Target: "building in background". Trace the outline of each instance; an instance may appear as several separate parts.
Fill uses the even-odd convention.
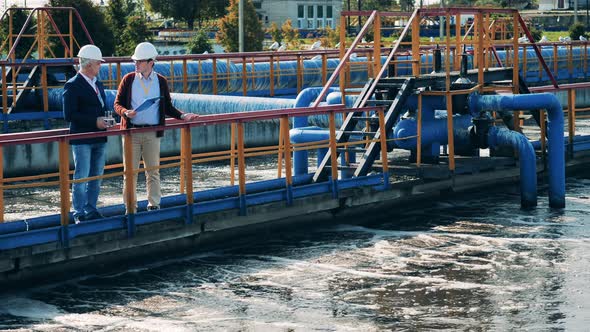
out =
[[[334,28],[340,23],[338,22],[342,8],[342,0],[299,0],[295,1],[289,0],[252,0],[260,19],[265,27],[270,27],[273,21],[280,27],[287,19],[291,19],[294,28],[305,30],[309,30],[322,29],[328,26]]]

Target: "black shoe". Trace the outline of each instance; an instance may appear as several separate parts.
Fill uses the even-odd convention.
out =
[[[83,221],[86,221],[87,219],[85,215],[74,215],[74,223],[77,224],[78,224]]]
[[[105,218],[101,213],[97,211],[94,211],[86,215],[86,220],[100,219]]]
[[[158,205],[154,206],[147,206],[147,211],[155,211],[160,209],[160,206]]]

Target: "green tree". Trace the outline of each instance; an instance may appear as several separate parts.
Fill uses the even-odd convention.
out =
[[[200,54],[205,52],[212,53],[213,49],[207,35],[203,30],[199,30],[199,32],[194,36],[191,39],[187,45],[187,50],[189,54]]]
[[[589,37],[586,33],[585,25],[581,23],[574,23],[569,29],[569,35],[572,41],[578,41],[580,36]]]
[[[235,52],[239,50],[238,13],[238,8],[239,0],[230,0],[230,4],[227,10],[228,14],[219,21],[219,30],[217,35],[217,39],[225,48],[229,52]],[[262,50],[262,42],[264,38],[264,32],[260,21],[251,0],[247,0],[244,5],[244,51],[258,51]]]
[[[29,13],[28,11],[17,10],[11,10],[13,23],[12,33],[14,42],[25,22]],[[17,59],[24,59],[34,42],[35,38],[33,37],[22,37],[19,41],[18,45],[15,49],[15,55]],[[3,56],[7,56],[9,51],[10,51],[7,39],[9,34],[9,23],[8,14],[0,24],[0,44],[5,42],[2,52]],[[33,16],[33,20],[29,22],[28,26],[24,33],[28,35],[36,35],[36,20]],[[34,48],[31,52],[31,54],[36,50]],[[12,6],[16,8],[16,5]]]
[[[100,48],[104,56],[106,56],[114,54],[115,48],[113,34],[106,21],[105,17],[99,7],[90,0],[49,0],[47,5],[51,7],[73,7],[78,11],[95,45]],[[52,16],[61,33],[69,33],[69,11],[52,11]],[[78,45],[82,46],[90,43],[83,30],[74,16],[74,24],[73,33]],[[56,56],[62,56],[65,54],[63,45],[57,37],[50,37],[50,44]],[[47,29],[50,33],[54,33],[53,27],[47,23]],[[74,50],[74,55],[78,53]]]
[[[297,37],[299,33],[297,29],[294,29],[292,25],[292,21],[288,18],[283,24],[281,28],[283,38],[287,44],[295,46],[299,43]]]
[[[268,32],[271,36],[272,40],[279,43],[282,41],[283,37],[279,28],[276,22],[272,22],[271,26],[268,30]]]
[[[127,24],[125,29],[122,34],[122,38],[123,42],[117,45],[117,54],[122,55],[129,55],[133,54],[136,45],[142,42],[146,41],[150,41],[151,37],[150,33],[148,29],[146,19],[141,16],[130,16],[127,20]]]
[[[402,11],[413,11],[414,9],[414,1],[412,0],[400,0],[399,3]]]
[[[125,0],[110,0],[108,5],[106,9],[106,14],[107,22],[112,30],[116,47],[115,55],[122,55],[118,53],[117,46],[124,44],[122,39],[123,33],[127,25],[127,19],[130,12]]]
[[[397,7],[397,1],[387,0],[363,0],[362,3],[362,10],[371,10],[386,11],[390,11]],[[344,7],[342,8],[346,8],[348,7]],[[353,10],[355,9],[350,8]]]
[[[200,26],[201,28],[203,19],[215,19],[224,15],[225,11],[225,6],[228,2],[228,0],[209,1],[205,0],[144,0],[145,3],[148,10],[159,13],[166,17],[171,17],[177,20],[186,22],[189,29],[193,30],[195,20],[198,21],[199,28]]]

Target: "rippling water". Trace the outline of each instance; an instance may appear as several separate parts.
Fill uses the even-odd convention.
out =
[[[546,194],[541,194],[538,209],[520,210],[517,190],[513,193],[485,193],[451,201],[440,201],[429,207],[390,215],[367,226],[337,225],[310,230],[294,231],[250,244],[163,262],[115,274],[95,276],[0,297],[0,328],[42,331],[81,330],[136,331],[316,331],[461,330],[587,330],[590,323],[590,179],[569,178],[567,192],[567,210],[549,210]]]

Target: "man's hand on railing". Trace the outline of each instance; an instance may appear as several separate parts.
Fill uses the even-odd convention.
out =
[[[187,121],[192,121],[196,120],[199,116],[198,114],[190,113],[183,113],[181,117],[182,120]]]

